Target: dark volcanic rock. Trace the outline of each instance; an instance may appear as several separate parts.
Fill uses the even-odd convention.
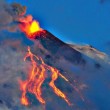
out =
[[[82,56],[81,53],[72,48],[67,44],[63,42],[59,39],[53,35],[49,32],[45,30],[44,30],[41,32],[37,35],[36,35],[35,39],[39,40],[45,49],[49,51],[51,54],[52,55],[55,57],[55,56],[58,57],[63,57],[67,60],[73,63],[77,64],[81,63],[85,63],[85,61]]]

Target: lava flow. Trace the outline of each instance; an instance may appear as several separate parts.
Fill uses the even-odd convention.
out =
[[[42,97],[42,92],[41,87],[44,82],[44,81],[48,75],[47,73],[48,69],[51,73],[51,80],[49,84],[49,85],[53,90],[55,94],[65,100],[68,104],[68,105],[72,105],[71,104],[65,94],[59,89],[55,86],[55,82],[59,76],[63,78],[64,80],[68,81],[68,79],[60,73],[57,69],[46,64],[44,62],[42,58],[35,55],[31,52],[30,47],[28,47],[28,52],[25,57],[24,60],[24,61],[29,57],[31,61],[32,65],[32,71],[30,72],[28,77],[27,80],[23,81],[20,82],[20,88],[22,92],[21,103],[26,106],[30,104],[28,99],[26,95],[27,93],[28,92],[35,95],[36,99],[38,99],[38,100],[41,104],[45,104],[46,102]]]

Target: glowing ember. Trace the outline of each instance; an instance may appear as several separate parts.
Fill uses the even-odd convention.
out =
[[[32,65],[32,70],[27,79],[28,80],[22,81],[20,81],[20,88],[22,92],[21,103],[26,106],[29,105],[29,101],[26,95],[27,93],[28,92],[35,95],[36,99],[38,99],[38,100],[41,104],[45,104],[46,102],[42,97],[42,92],[41,87],[43,83],[47,76],[47,71],[48,69],[51,73],[51,80],[49,84],[49,85],[53,90],[55,94],[63,99],[70,105],[71,105],[71,104],[65,94],[59,89],[55,86],[55,82],[59,76],[63,78],[66,81],[68,81],[68,79],[60,73],[57,69],[46,64],[44,62],[41,57],[39,57],[35,55],[31,52],[30,47],[28,47],[28,52],[24,59],[24,61],[29,57],[31,61]]]
[[[42,30],[40,27],[39,22],[38,22],[34,20],[34,21],[27,23],[23,23],[19,25],[20,28],[22,32],[26,33],[27,37],[32,38],[34,37],[36,33]]]
[[[40,30],[41,30],[41,29],[38,22],[35,21],[34,20],[30,26],[30,33],[32,33],[32,34]]]

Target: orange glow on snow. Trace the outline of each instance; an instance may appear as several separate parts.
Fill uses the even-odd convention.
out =
[[[47,71],[49,70],[51,73],[51,80],[49,84],[49,85],[53,90],[54,93],[58,96],[65,100],[68,104],[68,105],[72,105],[71,104],[68,99],[67,97],[61,90],[56,87],[55,82],[59,76],[60,77],[64,79],[64,80],[68,82],[68,79],[64,76],[55,68],[44,63],[43,59],[42,58],[37,56],[32,53],[30,47],[28,47],[28,51],[24,59],[24,61],[28,58],[30,58],[32,65],[32,69],[30,73],[29,74],[28,78],[24,81],[20,81],[20,88],[22,92],[21,101],[22,104],[26,106],[28,106],[30,103],[26,95],[27,93],[28,92],[35,95],[36,99],[42,104],[45,104],[46,102],[42,96],[42,85],[44,82],[47,76],[48,76]]]

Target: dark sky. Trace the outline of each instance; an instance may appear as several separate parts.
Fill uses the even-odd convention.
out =
[[[66,42],[71,42],[83,44],[88,44],[92,45],[102,51],[107,52],[108,52],[106,48],[106,44],[110,44],[107,42],[110,42],[110,3],[108,2],[106,2],[102,4],[98,1],[100,0],[65,0],[41,0],[6,0],[10,2],[15,2],[15,1],[23,4],[27,6],[28,10],[27,11],[28,14],[32,14],[34,18],[38,20],[40,23],[42,28],[46,29],[48,30],[61,39]]]

